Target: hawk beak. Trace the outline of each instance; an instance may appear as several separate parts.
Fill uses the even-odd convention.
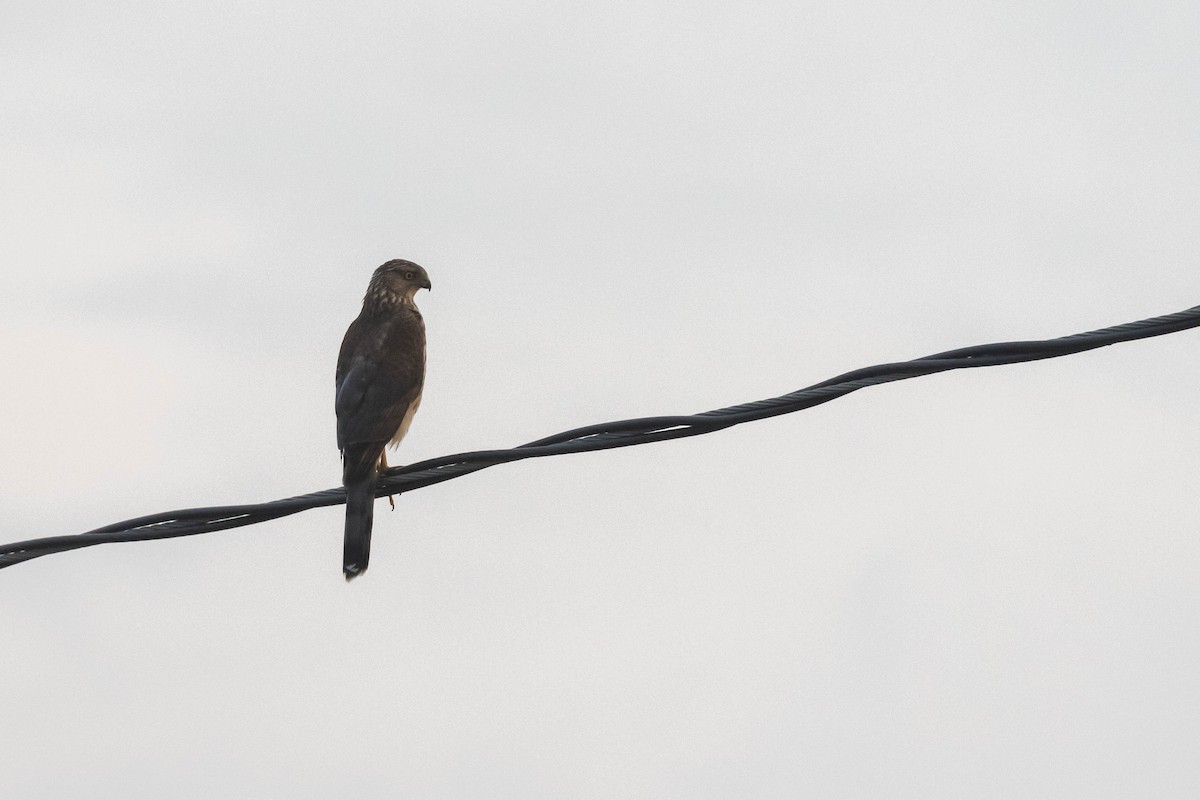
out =
[[[421,285],[424,289],[431,291],[432,288],[431,283],[427,278]]]

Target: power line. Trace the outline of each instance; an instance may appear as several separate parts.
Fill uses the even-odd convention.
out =
[[[704,434],[740,424],[810,408],[866,387],[951,370],[1019,363],[1068,355],[1127,341],[1158,336],[1200,327],[1200,305],[1184,311],[1049,340],[999,343],[962,348],[908,361],[878,365],[855,370],[785,395],[690,415],[649,417],[592,425],[553,435],[515,448],[469,452],[439,457],[385,472],[378,483],[376,496],[412,491],[496,465],[524,459],[617,448]],[[104,543],[155,540],[207,533],[263,522],[314,508],[345,503],[344,491],[341,487],[264,503],[189,509],[144,516],[108,525],[82,534],[39,538],[0,546],[0,569],[41,556]]]

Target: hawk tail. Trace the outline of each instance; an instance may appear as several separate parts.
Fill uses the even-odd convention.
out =
[[[353,452],[348,448],[345,453],[346,465],[343,480],[346,493],[346,512],[344,538],[343,572],[347,581],[365,573],[369,561],[377,471],[376,463],[367,453]]]

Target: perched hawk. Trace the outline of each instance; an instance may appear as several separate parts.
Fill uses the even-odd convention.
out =
[[[347,581],[367,571],[369,557],[375,488],[380,470],[387,468],[385,446],[400,444],[421,401],[426,355],[424,322],[412,298],[420,288],[432,289],[426,270],[413,262],[396,259],[377,267],[369,283],[361,312],[347,330],[339,354],[336,371],[337,442],[343,458],[343,482],[346,492],[346,511],[343,572]]]

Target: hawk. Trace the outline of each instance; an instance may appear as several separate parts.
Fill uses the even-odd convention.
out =
[[[426,346],[424,321],[412,298],[419,289],[431,289],[431,282],[424,268],[410,261],[398,259],[386,262],[374,271],[364,298],[361,314],[349,325],[340,349],[335,375],[336,390],[337,442],[342,456],[346,506],[343,570],[347,582],[366,571],[368,565],[376,484],[381,470],[387,468],[385,447],[398,445],[408,430],[421,401],[426,359]]]

